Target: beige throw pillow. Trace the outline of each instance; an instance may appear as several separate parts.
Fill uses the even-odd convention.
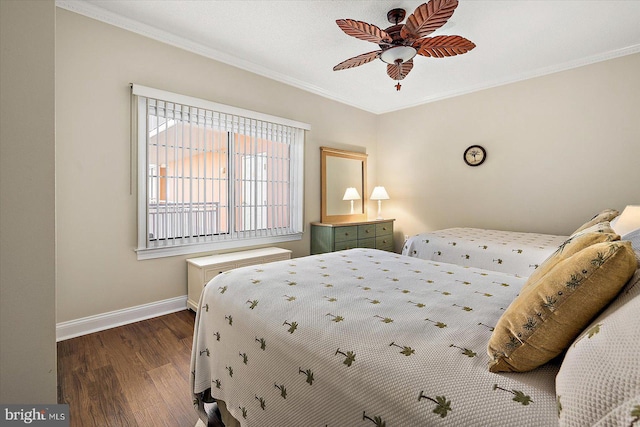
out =
[[[578,228],[573,234],[577,233],[591,226],[601,222],[614,220],[613,219],[619,215],[619,211],[612,209],[606,209],[595,215],[592,219],[588,221]]]
[[[561,261],[571,256],[581,250],[593,244],[603,242],[619,240],[621,238],[613,231],[608,222],[601,222],[571,236],[559,246],[557,250],[553,253],[534,270],[523,287],[527,287],[537,281],[557,264]]]
[[[599,313],[616,295],[633,274],[638,265],[634,252],[629,241],[615,241],[594,244],[559,262],[533,285],[524,289],[503,314],[496,326],[488,344],[488,353],[490,357],[489,370],[493,372],[522,372],[531,370],[547,362],[562,353],[595,315]]]

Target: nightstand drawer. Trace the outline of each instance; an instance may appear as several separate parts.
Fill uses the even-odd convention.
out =
[[[351,240],[347,241],[339,241],[341,242],[336,241],[335,243],[334,250],[337,251],[356,248],[358,244],[358,240]]]
[[[393,223],[391,222],[388,222],[384,223],[376,224],[376,236],[391,235],[393,234]]]
[[[377,239],[373,237],[365,239],[359,239],[358,242],[358,247],[361,248],[376,248],[376,241]]]
[[[376,233],[376,228],[375,224],[369,224],[365,225],[359,225],[358,228],[358,239],[364,239],[371,238],[375,237]]]
[[[334,238],[336,243],[341,242],[352,240],[356,240],[358,235],[358,226],[346,226],[344,227],[339,227],[334,229]]]
[[[392,250],[393,248],[393,242],[392,235],[387,235],[389,236],[384,236],[376,237],[375,242],[375,247],[379,249],[386,250]]]

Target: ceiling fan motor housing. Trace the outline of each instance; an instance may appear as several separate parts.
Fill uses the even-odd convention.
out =
[[[384,30],[392,39],[392,43],[395,44],[400,44],[403,42],[403,38],[401,36],[401,30],[404,25],[405,24],[397,24],[399,25],[394,25],[389,27]],[[381,47],[385,46],[389,46],[387,45],[380,45]]]
[[[395,24],[383,30],[392,38],[392,43],[378,44],[383,51],[380,58],[383,62],[390,64],[396,64],[405,62],[413,58],[416,54],[417,50],[412,47],[406,45],[405,41],[400,34],[404,24],[400,24],[404,19],[406,15],[406,10],[399,8],[390,10],[387,14],[387,18],[390,23]],[[390,49],[394,49],[394,53],[388,52]],[[401,50],[396,48],[402,46]]]

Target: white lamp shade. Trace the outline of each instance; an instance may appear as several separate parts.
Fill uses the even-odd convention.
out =
[[[383,186],[379,186],[375,187],[371,195],[370,199],[373,200],[386,200],[390,199],[389,195],[388,194]]]
[[[620,216],[616,218],[612,222],[612,227],[617,234],[623,236],[637,229],[640,229],[640,205],[627,205]]]
[[[345,192],[343,198],[343,200],[358,200],[360,199],[360,195],[355,187],[348,187]]]

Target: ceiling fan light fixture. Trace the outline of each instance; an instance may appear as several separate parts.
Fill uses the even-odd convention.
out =
[[[341,30],[349,36],[365,41],[377,44],[380,49],[350,58],[333,67],[334,72],[360,66],[380,58],[387,66],[387,75],[392,79],[398,82],[395,86],[398,91],[401,87],[399,81],[406,78],[414,66],[413,59],[416,55],[427,57],[442,58],[464,54],[476,47],[474,43],[461,36],[453,35],[443,35],[432,37],[427,37],[448,22],[458,5],[459,0],[429,0],[418,6],[412,14],[408,16],[404,24],[400,24],[404,19],[407,12],[403,9],[392,9],[386,16],[392,25],[384,30],[373,24],[351,19],[339,19],[335,22]]]
[[[388,49],[381,53],[380,58],[382,61],[388,64],[397,64],[399,59],[403,63],[408,61],[415,57],[418,51],[414,48],[409,46],[396,46]]]

